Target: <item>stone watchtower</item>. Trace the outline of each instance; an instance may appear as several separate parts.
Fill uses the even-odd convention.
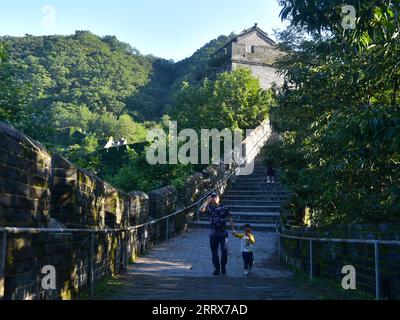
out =
[[[268,34],[263,31],[255,24],[252,28],[245,30],[228,43],[222,48],[216,52],[214,64],[218,72],[228,71],[232,71],[238,66],[243,66],[249,68],[255,77],[259,78],[261,86],[264,88],[270,88],[273,82],[281,86],[284,82],[283,78],[276,74],[276,70],[272,66],[276,59],[280,54],[274,41],[268,37]]]

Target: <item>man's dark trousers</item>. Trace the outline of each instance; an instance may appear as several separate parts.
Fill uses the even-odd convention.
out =
[[[227,263],[228,259],[228,236],[226,232],[222,232],[224,233],[218,233],[210,235],[210,248],[211,246],[213,264],[216,270],[220,271],[222,266],[222,270],[225,270],[226,268]],[[219,248],[221,251],[221,261],[220,263],[219,256]]]

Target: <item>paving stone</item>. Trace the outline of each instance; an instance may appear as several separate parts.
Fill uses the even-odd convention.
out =
[[[256,262],[251,276],[244,276],[240,247],[240,241],[230,236],[229,244],[228,275],[215,277],[211,275],[213,270],[209,245],[209,231],[202,229],[193,229],[156,247],[147,255],[137,259],[136,263],[130,266],[127,274],[120,277],[123,283],[118,294],[110,296],[99,296],[98,299],[137,300],[254,300],[267,300],[274,299],[279,300],[296,299],[305,300],[317,298],[317,294],[308,288],[300,287],[295,284],[292,273],[276,263],[276,237],[274,233],[268,232],[254,232],[257,241],[254,252]]]

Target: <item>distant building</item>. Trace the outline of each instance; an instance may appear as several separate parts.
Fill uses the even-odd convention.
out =
[[[115,142],[113,137],[110,137],[107,143],[103,148],[108,150],[108,149],[116,147],[128,145],[128,141],[124,138],[121,139]]]
[[[262,87],[265,88],[270,88],[273,82],[281,86],[285,80],[278,75],[272,65],[281,53],[277,49],[277,44],[263,31],[255,24],[252,28],[245,30],[228,43],[222,48],[216,52],[214,59],[214,65],[218,72],[231,71],[240,66],[248,67],[252,72],[255,77],[259,79]]]

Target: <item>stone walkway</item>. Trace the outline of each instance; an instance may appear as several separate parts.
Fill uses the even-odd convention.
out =
[[[231,235],[229,241],[229,256],[226,276],[212,277],[213,269],[209,244],[209,231],[205,229],[193,229],[156,247],[147,255],[138,259],[136,263],[130,266],[128,273],[120,277],[122,284],[116,293],[98,299],[150,300],[256,300],[317,299],[318,295],[309,288],[296,284],[291,273],[276,262],[276,237],[274,233],[260,231],[254,232],[257,242],[255,248],[255,262],[253,273],[249,276],[244,275],[243,266],[240,249],[240,241]]]

